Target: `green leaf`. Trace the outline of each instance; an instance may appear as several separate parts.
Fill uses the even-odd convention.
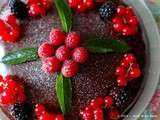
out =
[[[86,48],[87,48],[89,52],[96,53],[107,53],[116,52],[121,53],[126,52],[130,50],[131,50],[130,45],[129,47],[126,43],[118,41],[118,40],[106,38],[95,38],[97,39],[87,41],[87,42],[82,45]]]
[[[7,54],[2,58],[1,62],[5,64],[12,65],[19,64],[31,61],[33,61],[38,59],[37,48],[21,48],[23,49],[19,49],[15,51],[11,52]]]
[[[63,29],[65,32],[69,32],[71,28],[72,24],[72,12],[65,0],[54,0],[55,5],[59,15],[60,19]]]
[[[63,114],[67,114],[69,113],[71,109],[72,95],[71,79],[69,78],[65,78],[61,73],[57,73],[56,86],[56,92],[59,103],[60,106],[63,113]]]

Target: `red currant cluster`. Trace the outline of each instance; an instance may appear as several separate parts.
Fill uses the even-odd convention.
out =
[[[17,41],[17,40],[20,36],[20,26],[18,21],[14,15],[8,15],[6,19],[7,20],[0,19],[0,35],[1,39],[5,42],[13,42]]]
[[[126,86],[128,81],[130,81],[136,78],[140,77],[141,73],[139,66],[136,62],[136,59],[134,55],[132,54],[125,54],[124,57],[121,62],[120,66],[117,67],[116,72],[115,74],[119,77],[117,77],[118,86]]]
[[[49,10],[50,9],[52,4],[51,0],[28,0],[28,3],[27,3],[29,10],[29,15],[33,17],[41,15],[45,15],[47,10]]]
[[[23,86],[18,82],[14,80],[16,79],[12,76],[6,76],[4,79],[1,75],[0,78],[0,95],[1,93],[0,98],[0,104],[3,105],[10,105],[14,104],[18,102],[21,103],[25,102],[26,98],[24,89]]]
[[[35,109],[35,113],[38,119],[39,120],[64,120],[64,116],[61,114],[55,115],[57,114],[52,114],[47,112],[45,107],[43,106],[45,105],[40,104],[36,104]]]
[[[88,53],[86,49],[82,47],[78,47],[80,44],[80,35],[76,32],[71,32],[66,35],[64,35],[66,34],[58,29],[53,29],[50,34],[49,39],[50,39],[50,43],[45,42],[39,47],[38,52],[39,56],[41,57],[43,62],[42,69],[44,71],[47,73],[54,73],[60,70],[61,69],[62,74],[66,77],[72,77],[77,73],[79,68],[79,64],[80,64],[84,63],[87,59],[88,57]],[[66,43],[65,44],[65,45],[62,44]]]
[[[102,97],[98,97],[92,100],[91,101],[88,106],[83,109],[85,110],[81,110],[80,113],[80,114],[84,120],[104,120],[104,114],[103,109],[107,109],[107,111],[108,111],[106,115],[109,120],[118,120],[119,116],[119,113],[117,109],[112,107],[113,105],[113,98],[111,96],[107,96],[103,99]]]
[[[96,4],[97,5],[102,5],[100,4],[104,3],[105,0],[68,0],[69,6],[75,10],[77,10],[79,12],[85,12],[94,8]]]
[[[135,35],[137,33],[138,27],[138,20],[135,14],[134,13],[133,8],[131,7],[118,6],[117,11],[117,15],[113,18],[112,23],[113,21],[113,26],[115,31],[118,32],[122,33],[122,35],[127,36]]]

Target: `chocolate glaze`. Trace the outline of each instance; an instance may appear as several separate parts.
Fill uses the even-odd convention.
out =
[[[65,117],[69,120],[81,120],[79,116],[79,111],[93,98],[97,96],[104,96],[108,95],[109,89],[117,85],[116,81],[116,77],[114,74],[116,68],[119,64],[122,54],[105,54],[107,55],[101,54],[90,54],[88,61],[84,64],[80,66],[79,72],[72,80],[73,94],[72,111],[70,115]],[[26,89],[26,92],[29,102],[38,103],[42,103],[46,105],[51,112],[60,113],[60,111],[57,100],[55,90],[55,82],[56,74],[50,75],[45,74],[41,69],[41,60],[32,62],[26,63],[19,65],[11,66],[13,70],[13,73],[19,77],[21,82],[23,83]],[[112,23],[109,21],[103,22],[96,11],[92,11],[86,14],[75,14],[73,17],[73,31],[79,31],[82,39],[82,43],[87,40],[92,38],[105,36],[108,37],[118,38],[120,40],[125,41],[132,46],[133,50],[132,51],[136,56],[138,58],[138,62],[143,72],[145,65],[145,47],[142,36],[140,31],[135,37],[124,38],[120,35],[116,33],[112,30]],[[38,18],[28,18],[22,22],[22,27],[23,33],[22,37],[18,43],[12,44],[6,44],[6,49],[9,51],[14,50],[18,48],[29,47],[39,47],[43,42],[47,41],[50,32],[52,28],[61,28],[61,24],[55,9],[54,9],[48,13],[47,16]],[[132,81],[128,83],[127,89],[130,93],[129,101],[119,108],[121,112],[132,102],[140,88],[143,76],[140,78]],[[4,112],[10,116],[10,118],[14,120],[9,114],[8,108],[3,108]]]

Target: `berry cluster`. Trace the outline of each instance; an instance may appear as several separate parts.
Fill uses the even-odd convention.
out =
[[[0,94],[1,92],[0,100],[0,104],[3,105],[10,105],[14,104],[18,102],[21,103],[25,102],[26,98],[24,88],[19,82],[15,81],[16,79],[12,76],[6,76],[4,79],[1,75],[0,77]]]
[[[117,109],[115,108],[113,109],[114,100],[113,100],[112,96],[106,96],[105,98],[99,97],[96,98],[91,100],[91,101],[87,107],[86,107],[82,110],[80,112],[81,117],[85,120],[104,120],[104,116],[107,116],[109,120],[118,120],[119,116],[119,113]],[[103,109],[106,109],[108,111],[106,115],[104,115]]]
[[[119,77],[117,77],[118,86],[122,86],[123,87],[127,85],[127,82],[132,80],[141,76],[141,71],[138,64],[136,62],[136,57],[132,54],[125,54],[124,57],[121,62],[120,66],[117,67],[116,72],[115,74]]]
[[[18,21],[14,15],[8,15],[6,19],[5,20],[1,19],[0,20],[0,35],[1,39],[5,42],[13,42],[17,41],[20,36],[20,26]]]
[[[80,35],[76,32],[71,32],[66,35],[65,34],[64,32],[63,32],[58,29],[53,29],[50,34],[49,39],[50,39],[50,43],[45,42],[39,47],[38,52],[39,55],[42,59],[43,64],[41,69],[47,73],[54,73],[60,70],[61,69],[62,74],[66,77],[72,77],[77,73],[79,68],[79,64],[80,64],[84,63],[87,59],[88,57],[88,53],[86,49],[82,47],[78,47],[80,44]]]
[[[103,3],[105,1],[103,0],[68,0],[68,3],[71,8],[79,12],[85,12],[92,9],[97,5],[99,5]]]
[[[46,10],[47,11],[51,8],[52,4],[51,0],[28,0],[28,3],[27,3],[29,10],[29,15],[33,17],[35,17],[41,15],[45,15],[46,14]]]
[[[134,12],[132,7],[118,6],[117,11],[117,15],[113,18],[112,23],[113,21],[113,26],[115,31],[120,33],[124,36],[128,36],[135,35],[137,33],[138,27],[138,20]]]
[[[39,120],[64,120],[64,116],[61,114],[59,114],[55,115],[57,114],[52,114],[47,112],[45,107],[43,106],[45,105],[40,104],[36,104],[35,109],[35,113],[38,119]]]

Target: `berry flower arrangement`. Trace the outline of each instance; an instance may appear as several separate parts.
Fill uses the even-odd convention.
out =
[[[61,21],[62,29],[56,28],[52,28],[48,37],[48,41],[46,41],[36,48],[22,48],[8,53],[2,58],[1,63],[9,65],[15,65],[38,60],[40,57],[42,65],[41,70],[47,74],[51,75],[56,74],[56,84],[55,86],[57,98],[62,114],[50,113],[44,105],[40,103],[33,104],[31,103],[27,103],[27,97],[23,86],[16,77],[9,75],[5,77],[0,76],[0,106],[12,106],[10,110],[16,120],[28,120],[32,117],[38,120],[64,120],[66,115],[67,115],[71,112],[72,102],[72,80],[78,73],[80,68],[85,62],[89,61],[90,54],[106,54],[110,53],[124,54],[118,66],[116,67],[114,75],[117,82],[115,87],[111,88],[108,94],[104,97],[98,96],[94,98],[80,111],[80,115],[83,120],[118,120],[122,111],[119,111],[119,107],[124,105],[129,99],[130,95],[126,89],[127,85],[138,78],[142,75],[138,61],[133,53],[131,53],[132,49],[126,42],[110,37],[97,37],[83,42],[81,35],[79,31],[72,31],[73,14],[72,10],[77,11],[79,14],[93,10],[96,10],[103,22],[110,21],[112,24],[112,28],[115,33],[124,37],[130,37],[137,34],[139,25],[137,17],[134,12],[132,7],[128,7],[118,4],[117,0],[68,0],[54,0],[54,5]],[[48,0],[29,0],[25,1],[15,0],[10,0],[9,5],[12,12],[4,19],[0,18],[0,36],[3,42],[12,43],[17,41],[21,36],[21,26],[23,26],[23,20],[28,16],[34,19],[45,16],[52,7],[52,1]]]

